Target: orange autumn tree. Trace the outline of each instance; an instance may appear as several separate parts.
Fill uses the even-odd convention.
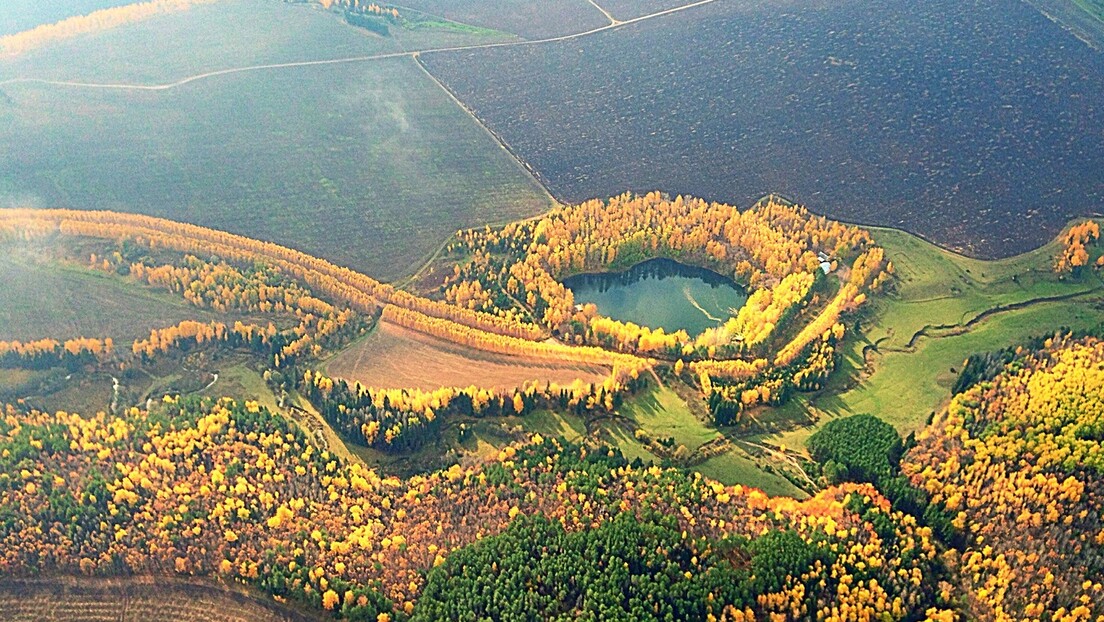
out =
[[[717,422],[734,423],[744,409],[760,404],[781,404],[792,389],[819,389],[835,365],[835,345],[845,336],[841,318],[864,304],[869,294],[880,289],[894,269],[866,231],[811,214],[805,209],[770,196],[743,212],[730,205],[651,193],[644,195],[631,194],[559,208],[538,219],[512,224],[497,230],[486,228],[459,232],[447,250],[460,258],[440,288],[444,299],[466,310],[482,311],[509,320],[535,324],[566,343],[595,346],[670,361],[689,361]],[[694,337],[683,331],[669,332],[601,316],[594,305],[578,305],[562,280],[578,273],[618,270],[658,256],[714,270],[754,289],[745,307],[719,326]],[[840,280],[839,291],[830,297],[829,279]],[[828,273],[840,265],[846,266],[833,276]]]
[[[865,231],[809,214],[805,209],[770,198],[743,212],[727,205],[655,194],[629,195],[559,209],[540,219],[511,225],[498,231],[461,232],[450,250],[469,254],[471,262],[457,266],[444,285],[444,302],[421,297],[292,249],[205,228],[138,215],[66,210],[0,210],[0,235],[40,237],[59,235],[128,240],[139,245],[193,255],[214,254],[237,263],[262,263],[311,289],[310,296],[286,288],[274,298],[265,286],[245,285],[238,270],[225,266],[182,265],[122,264],[119,256],[91,257],[105,269],[130,271],[135,278],[180,294],[198,307],[293,312],[301,322],[291,343],[282,346],[273,362],[320,354],[319,338],[341,330],[354,311],[482,350],[517,356],[567,360],[641,370],[651,366],[650,358],[690,361],[718,422],[731,422],[745,406],[782,403],[791,388],[818,388],[834,366],[834,347],[842,336],[840,316],[856,309],[893,269]],[[723,271],[757,288],[747,309],[718,329],[695,339],[680,330],[672,333],[602,317],[592,305],[574,306],[572,294],[558,280],[575,272],[631,263],[651,256],[666,256]],[[170,344],[198,342],[198,333],[181,340],[157,333],[132,350],[150,355]],[[823,277],[820,265],[825,254],[851,262],[839,277]],[[844,279],[841,290],[829,301],[813,290],[826,278]],[[777,326],[793,322],[802,327],[787,343],[776,343]],[[259,332],[268,340],[272,329],[261,326],[235,338],[250,339]]]
[[[651,258],[664,257],[715,270],[768,293],[780,286],[769,314],[759,319],[746,312],[740,328],[755,333],[754,345],[766,340],[762,325],[775,321],[805,299],[821,263],[817,253],[850,258],[873,244],[867,231],[811,215],[806,209],[770,198],[743,212],[728,205],[679,196],[673,200],[657,192],[644,195],[631,194],[560,208],[537,220],[512,224],[500,230],[483,229],[459,232],[448,251],[465,258],[442,285],[445,299],[462,307],[538,323],[551,333],[565,335],[568,340],[632,352],[676,352],[687,347],[703,352],[710,346],[736,346],[735,334],[713,335],[695,344],[688,335],[661,335],[649,328],[597,317],[593,309],[577,309],[571,291],[564,287],[562,280],[577,273],[617,270]]]
[[[1089,220],[1072,226],[1061,238],[1061,250],[1055,260],[1055,271],[1059,273],[1076,272],[1090,262],[1089,247],[1096,243],[1100,237],[1100,228],[1097,222]]]
[[[897,511],[872,486],[850,484],[826,490],[805,501],[768,497],[756,489],[724,485],[678,469],[633,465],[611,449],[591,450],[540,438],[507,447],[486,465],[457,465],[405,479],[384,476],[358,462],[348,463],[313,445],[305,431],[251,402],[169,399],[150,412],[131,408],[120,415],[49,413],[3,406],[0,415],[0,564],[1,574],[194,575],[251,585],[329,616],[360,620],[417,618],[429,577],[449,572],[450,556],[499,535],[524,517],[543,516],[569,532],[582,534],[620,521],[662,516],[677,540],[702,542],[702,561],[708,548],[724,551],[744,565],[753,554],[773,568],[808,549],[814,558],[799,571],[778,573],[745,600],[725,590],[701,602],[729,619],[785,617],[899,618],[935,607],[936,549],[929,530]],[[685,572],[692,576],[709,571],[687,555]],[[536,581],[533,590],[554,588]]]

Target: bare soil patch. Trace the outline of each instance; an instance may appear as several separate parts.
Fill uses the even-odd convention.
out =
[[[168,577],[93,578],[85,577],[55,577],[48,579],[10,579],[0,582],[0,619],[9,621],[64,622],[100,622],[172,622],[183,620],[198,622],[234,622],[273,621],[302,622],[318,619],[297,610],[246,592],[243,588],[222,586],[199,581],[186,581]]]
[[[473,385],[501,390],[512,389],[530,381],[550,382],[565,385],[579,379],[589,382],[599,382],[609,373],[604,367],[552,363],[479,351],[382,321],[371,335],[339,353],[327,363],[326,371],[330,376],[358,382],[366,386],[381,388],[413,388],[429,390],[447,386],[466,387]]]

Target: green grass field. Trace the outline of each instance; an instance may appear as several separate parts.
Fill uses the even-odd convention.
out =
[[[529,434],[539,434],[548,438],[563,438],[569,442],[580,442],[586,435],[586,427],[581,418],[571,413],[560,413],[544,410],[533,412],[523,417],[507,417],[502,418],[507,424],[522,426]]]
[[[25,340],[49,337],[60,339],[79,337],[113,338],[119,346],[125,347],[127,341],[148,335],[151,329],[169,326],[185,319],[203,319],[214,317],[211,313],[195,307],[176,297],[128,282],[122,278],[69,263],[57,261],[6,245],[0,248],[0,340]]]
[[[457,228],[509,221],[548,210],[552,200],[532,177],[410,57],[375,61],[266,70],[217,76],[163,91],[135,91],[20,84],[0,88],[0,206],[33,206],[132,211],[186,221],[285,244],[388,280],[413,272]],[[400,43],[345,26],[337,16],[307,7],[255,0],[232,0],[48,47],[0,70],[5,74],[103,81],[128,80],[166,82],[199,72],[248,64],[320,59],[397,50]]]
[[[217,380],[199,392],[199,394],[215,398],[227,396],[233,397],[239,400],[255,400],[263,407],[267,408],[274,412],[280,412],[275,396],[260,374],[245,362],[235,362],[234,364],[220,367]]]
[[[923,428],[930,414],[944,405],[963,362],[971,353],[995,350],[1064,328],[1087,331],[1104,323],[1104,285],[1099,274],[1087,270],[1079,279],[1057,277],[1050,269],[1058,246],[1052,243],[1026,254],[999,261],[982,261],[963,257],[938,248],[906,233],[875,229],[875,238],[887,249],[900,277],[896,293],[877,297],[862,340],[849,340],[842,367],[823,392],[799,397],[783,408],[796,419],[810,414],[823,423],[833,417],[864,413],[874,414],[894,425],[903,435]],[[799,450],[815,427],[806,427],[767,438]]]
[[[784,477],[766,471],[749,455],[741,449],[735,447],[727,453],[712,457],[694,468],[703,475],[729,485],[741,484],[759,488],[769,495],[774,496],[784,495],[800,499],[809,496]]]
[[[896,268],[898,279],[897,294],[877,299],[877,321],[866,333],[867,338],[881,347],[904,348],[915,333],[927,326],[953,326],[962,324],[991,309],[1002,306],[1022,304],[1030,301],[1099,290],[1103,283],[1089,271],[1083,279],[1060,279],[1052,270],[1053,258],[1059,249],[1055,241],[1031,252],[999,261],[985,261],[968,258],[936,247],[912,235],[895,230],[873,229],[876,241],[885,247]]]
[[[638,459],[645,463],[657,463],[662,460],[650,451],[630,432],[623,427],[611,421],[606,421],[597,425],[594,436],[602,442],[617,447],[625,458],[631,461]]]
[[[572,34],[586,31],[609,23],[599,11],[586,0],[559,0],[555,2],[532,2],[528,0],[404,0],[401,5],[461,22],[512,33],[531,40]]]
[[[683,400],[669,388],[661,387],[627,401],[620,411],[622,415],[634,421],[656,439],[672,437],[676,444],[684,446],[692,452],[705,443],[720,436],[719,432],[696,417]]]

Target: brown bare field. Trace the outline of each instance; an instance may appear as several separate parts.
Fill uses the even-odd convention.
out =
[[[575,364],[558,364],[479,351],[430,336],[386,322],[381,322],[372,334],[339,353],[327,362],[325,371],[328,375],[376,388],[406,388],[430,390],[442,387],[467,387],[472,385],[508,391],[529,381],[549,381],[564,385],[579,379],[589,382],[599,382],[609,373],[604,367]]]
[[[198,581],[187,581],[170,577],[93,578],[85,577],[57,577],[50,579],[10,579],[0,582],[0,619],[12,622],[173,622],[184,620],[195,622],[247,622],[258,621],[305,622],[316,618],[262,597],[254,597],[239,586],[225,587]]]

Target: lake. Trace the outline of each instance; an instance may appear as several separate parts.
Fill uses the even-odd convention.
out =
[[[670,332],[683,329],[693,336],[724,321],[743,305],[747,298],[745,290],[730,279],[709,270],[685,265],[668,259],[653,259],[636,265],[624,272],[577,275],[564,280],[564,284],[572,290],[577,304],[594,303],[602,314],[615,319],[655,328],[661,327]]]

